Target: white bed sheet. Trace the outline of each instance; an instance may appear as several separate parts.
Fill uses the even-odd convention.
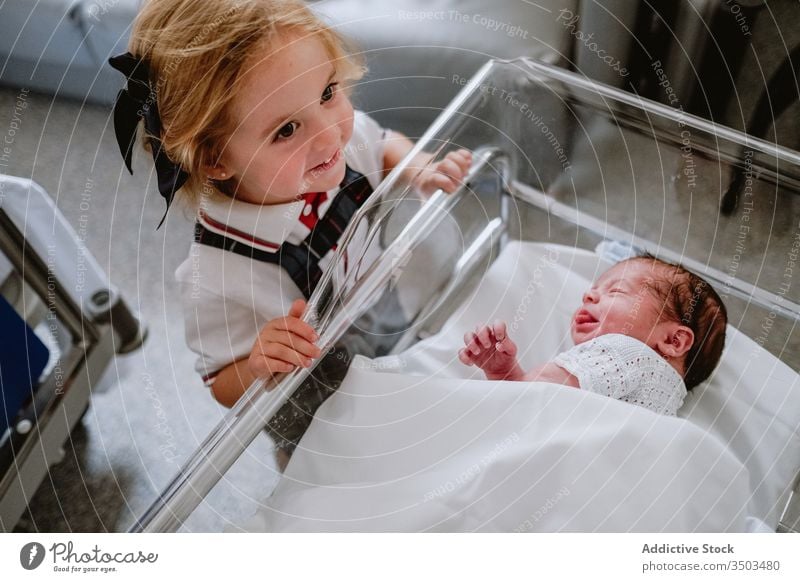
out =
[[[637,407],[553,384],[485,382],[478,370],[461,365],[454,353],[465,330],[498,317],[508,321],[521,347],[526,367],[545,360],[569,346],[568,320],[589,282],[608,267],[592,253],[536,243],[510,243],[470,299],[436,337],[425,340],[401,356],[355,362],[342,388],[323,405],[275,492],[245,528],[270,531],[319,530],[662,531],[740,531],[774,528],[789,492],[800,457],[798,375],[737,331],[732,329],[722,363],[712,379],[691,393],[677,419],[658,416]]]
[[[526,368],[545,361],[572,345],[569,335],[569,320],[588,285],[611,265],[591,252],[555,245],[516,241],[509,244],[484,278],[473,296],[449,321],[441,333],[414,346],[400,358],[377,363],[381,369],[393,368],[401,373],[454,378],[481,378],[480,370],[464,367],[454,355],[453,346],[459,346],[464,332],[480,322],[497,318],[516,323],[515,337],[523,348],[521,358]],[[729,325],[725,348],[720,364],[709,380],[690,392],[678,414],[726,443],[749,471],[752,493],[750,502],[754,516],[764,521],[767,527],[774,530],[789,497],[800,467],[800,376],[745,335]]]
[[[713,436],[683,420],[664,416],[605,397],[552,384],[421,378],[366,369],[356,360],[343,386],[320,410],[270,500],[244,528],[253,531],[741,531],[747,527],[749,489],[747,469]]]

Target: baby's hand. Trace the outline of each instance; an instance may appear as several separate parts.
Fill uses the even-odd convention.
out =
[[[262,328],[249,356],[248,365],[251,373],[258,377],[267,377],[280,373],[290,372],[298,366],[307,367],[311,365],[312,359],[320,356],[320,349],[313,343],[317,341],[318,336],[312,327],[300,319],[307,304],[302,300],[296,300],[292,305],[287,316],[274,319],[270,321]]]
[[[422,170],[415,180],[416,187],[425,195],[432,195],[437,189],[441,189],[448,193],[453,193],[458,187],[467,173],[472,162],[472,153],[465,148],[449,153],[441,160]]]
[[[458,353],[460,361],[467,365],[475,365],[483,370],[489,380],[503,379],[514,380],[522,374],[516,358],[517,350],[516,344],[507,336],[505,322],[497,321],[492,325],[480,326],[473,332],[468,332],[464,337],[465,348],[461,349]]]

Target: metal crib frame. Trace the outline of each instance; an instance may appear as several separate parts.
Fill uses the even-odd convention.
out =
[[[117,353],[126,353],[139,348],[147,333],[112,284],[87,287],[86,293],[74,293],[42,257],[42,250],[25,237],[35,234],[41,244],[42,232],[34,232],[40,225],[30,224],[19,216],[13,218],[0,205],[0,252],[6,256],[15,270],[10,277],[19,290],[20,299],[15,306],[26,317],[29,327],[35,327],[37,318],[46,317],[62,352],[54,370],[35,390],[33,400],[20,411],[0,451],[0,531],[11,531],[50,468],[64,458],[63,444],[89,405],[92,386]],[[61,236],[58,242],[74,248],[90,257],[74,231],[53,204],[46,212],[52,212],[44,236],[47,240],[57,230]],[[28,199],[49,200],[44,190],[30,180],[1,176],[17,202]],[[93,263],[89,268],[105,279]]]

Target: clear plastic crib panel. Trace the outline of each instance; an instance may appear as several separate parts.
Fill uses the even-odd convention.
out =
[[[674,262],[680,262],[710,280],[728,306],[730,323],[796,370],[800,369],[800,336],[795,328],[800,312],[800,196],[800,154],[684,113],[679,107],[670,108],[603,85],[537,61],[519,60],[489,63],[470,80],[453,77],[465,88],[424,137],[424,149],[443,153],[454,148],[496,148],[509,163],[511,200],[504,207],[504,220],[511,238],[552,242],[592,249],[603,239],[616,240]]]
[[[362,354],[370,357],[403,350],[420,338],[434,332],[468,288],[467,283],[485,270],[496,255],[505,234],[505,223],[502,218],[503,194],[507,189],[508,167],[506,155],[497,148],[476,148],[472,166],[460,189],[451,195],[439,190],[431,196],[422,195],[415,187],[415,179],[451,149],[449,142],[441,142],[425,166],[415,166],[405,163],[382,184],[352,221],[339,248],[336,266],[325,273],[310,300],[307,316],[320,331],[324,348],[339,343],[344,332],[348,338],[359,337],[348,345],[351,355]],[[426,140],[424,145],[433,146],[436,141]]]

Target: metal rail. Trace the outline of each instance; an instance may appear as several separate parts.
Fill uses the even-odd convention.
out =
[[[786,298],[736,278],[728,276],[721,271],[691,258],[662,247],[658,248],[657,255],[668,261],[682,264],[694,272],[701,274],[716,286],[718,290],[728,293],[748,302],[796,321],[800,321],[800,305]],[[574,207],[560,202],[548,195],[526,184],[515,182],[512,185],[512,195],[527,203],[569,223],[585,229],[603,237],[624,241],[635,247],[643,249],[655,249],[659,246],[651,240],[636,236],[601,219],[580,211]]]

